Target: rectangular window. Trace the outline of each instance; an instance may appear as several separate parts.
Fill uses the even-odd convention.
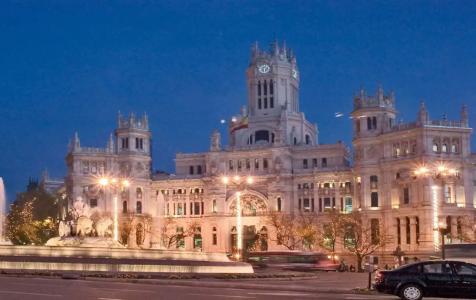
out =
[[[322,198],[319,198],[319,212],[322,212]]]
[[[250,160],[248,159],[246,159],[246,161],[245,166],[247,170],[250,170],[251,166]]]
[[[258,109],[261,109],[262,107],[262,102],[260,97],[258,100]]]
[[[233,161],[231,160],[229,160],[229,170],[233,170]]]
[[[264,98],[264,109],[267,109],[268,105],[268,103],[267,98]]]
[[[213,245],[217,245],[217,234],[215,233],[213,233],[212,237]]]
[[[379,207],[379,205],[378,192],[371,192],[371,207]]]
[[[301,210],[302,208],[302,200],[303,199],[299,198],[298,203],[298,209]]]
[[[202,166],[200,165],[198,166],[197,167],[197,174],[202,174]]]
[[[265,157],[265,159],[263,159],[263,168],[266,169],[268,168],[268,161]]]
[[[90,199],[90,207],[92,208],[97,207],[97,199]]]
[[[371,241],[374,245],[379,243],[379,234],[380,236],[379,229],[379,219],[371,219]]]
[[[200,215],[200,211],[201,207],[200,206],[200,202],[194,202],[194,215]]]
[[[194,166],[190,166],[189,169],[189,174],[192,175],[194,174]]]
[[[311,200],[311,211],[314,212],[315,210],[315,202],[313,197]]]
[[[274,108],[274,98],[272,97],[270,97],[270,108]]]
[[[321,161],[321,167],[325,168],[326,166],[327,168],[327,158],[322,158]]]
[[[345,205],[344,210],[346,213],[350,213],[351,212],[353,208],[352,199],[351,197],[346,197],[345,200]]]
[[[242,170],[242,162],[243,161],[239,160],[237,162],[237,170],[240,171]]]
[[[378,187],[378,176],[374,175],[371,175],[370,178],[370,188],[373,189],[377,189]]]
[[[277,211],[280,212],[281,210],[281,205],[282,205],[281,201],[282,201],[280,197],[278,197],[277,200]]]
[[[273,81],[271,80],[269,83],[270,95],[273,95],[274,91]]]
[[[259,168],[259,159],[255,159],[254,167],[257,171]]]
[[[308,168],[308,160],[307,159],[303,159],[303,168],[306,169]]]
[[[324,198],[324,209],[332,208],[331,207],[331,198]]]
[[[318,161],[316,158],[312,159],[313,167],[313,168],[317,168],[318,166]]]
[[[178,203],[177,206],[177,215],[183,215],[183,210],[182,203]]]
[[[309,212],[311,208],[310,205],[310,200],[309,198],[305,198],[304,197],[303,202],[304,211]]]
[[[405,204],[409,204],[410,200],[409,188],[407,187],[406,186],[403,190],[403,203]]]

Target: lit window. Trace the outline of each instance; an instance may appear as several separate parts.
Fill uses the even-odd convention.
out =
[[[137,201],[136,206],[136,213],[138,214],[142,214],[142,203],[141,201]]]
[[[438,152],[439,151],[439,147],[438,144],[434,143],[432,148],[433,150],[433,152]]]
[[[447,148],[447,144],[443,144],[442,147],[442,152],[446,153],[448,149]]]

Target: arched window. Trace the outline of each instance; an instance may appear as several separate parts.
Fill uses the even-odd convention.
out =
[[[447,144],[443,144],[442,147],[442,152],[446,153],[448,149],[447,146]]]
[[[142,199],[143,194],[142,189],[143,188],[138,187],[136,190],[136,198],[138,199]]]
[[[261,83],[262,82],[258,81],[258,87],[257,85],[258,91],[258,96],[261,96]]]
[[[264,94],[266,97],[267,93],[267,83],[265,79],[264,84]]]
[[[142,214],[142,203],[141,201],[137,201],[136,206],[136,213],[138,214]]]
[[[434,143],[432,147],[433,152],[439,152],[439,145],[436,143]]]
[[[311,144],[311,140],[309,135],[307,134],[306,133],[305,140],[306,145],[307,145]]]
[[[217,203],[216,199],[213,199],[212,204],[212,212],[215,213],[217,212]]]
[[[264,130],[259,130],[255,132],[255,143],[257,143],[261,141],[269,142],[269,137],[270,139],[269,132],[270,131]]]
[[[282,206],[282,204],[281,197],[278,197],[277,200],[277,211],[280,212],[281,212]]]
[[[145,238],[144,230],[144,226],[140,223],[138,223],[136,227],[136,242],[137,246],[139,246],[143,245]]]
[[[214,227],[212,229],[213,234],[212,232],[212,243],[213,245],[217,245],[217,229],[218,228]]]
[[[273,95],[274,91],[273,81],[271,80],[270,79],[269,84],[270,95]]]
[[[123,212],[124,214],[127,213],[128,209],[128,206],[127,201],[123,201]]]

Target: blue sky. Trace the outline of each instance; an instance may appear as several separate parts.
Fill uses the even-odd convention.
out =
[[[153,132],[154,168],[174,172],[173,158],[176,152],[196,152],[208,150],[210,132],[215,128],[225,129],[219,121],[239,111],[240,106],[246,103],[245,70],[249,61],[250,47],[255,40],[265,47],[276,38],[285,41],[296,53],[301,74],[301,107],[308,119],[319,124],[321,143],[351,142],[351,124],[347,117],[335,119],[334,112],[341,111],[347,113],[352,109],[352,96],[362,85],[372,94],[380,83],[386,90],[395,90],[401,120],[412,121],[415,117],[419,101],[425,99],[431,117],[438,118],[446,112],[450,119],[458,119],[461,103],[469,105],[471,127],[476,126],[476,1],[172,1],[1,1],[0,7],[0,175],[4,178],[10,199],[25,186],[29,176],[38,176],[46,167],[53,177],[64,177],[67,142],[77,130],[83,145],[104,146],[115,125],[117,112],[148,112]]]

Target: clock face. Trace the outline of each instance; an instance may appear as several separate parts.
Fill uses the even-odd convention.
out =
[[[298,75],[298,73],[296,69],[294,69],[293,68],[292,73],[293,78],[297,79]]]
[[[264,74],[269,72],[270,70],[270,66],[266,64],[262,64],[264,65],[260,65],[259,64],[258,69],[259,72]]]

